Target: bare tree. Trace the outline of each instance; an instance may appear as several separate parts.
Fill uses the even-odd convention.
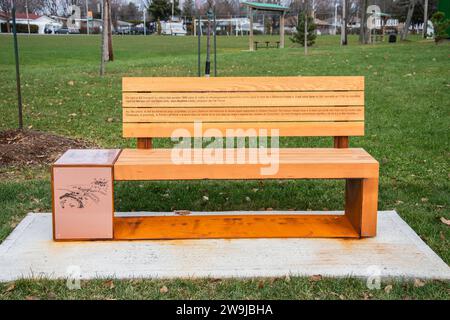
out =
[[[347,16],[348,10],[348,6],[347,0],[342,0],[342,13],[341,32],[341,45],[347,45],[347,26],[348,20]]]
[[[415,5],[417,0],[410,0],[408,7],[408,10],[406,19],[401,35],[401,40],[406,40],[411,22],[411,19],[414,11]]]
[[[359,40],[361,44],[366,44],[368,43],[369,35],[367,25],[366,27],[367,14],[366,12],[368,4],[368,0],[360,0],[360,29]]]
[[[11,19],[12,4],[11,0],[0,0],[0,10],[4,12],[8,19],[7,20],[6,24],[7,28],[7,32],[10,33],[11,31],[10,19]]]
[[[102,77],[105,73],[105,63],[110,60],[110,54],[109,50],[110,46],[111,28],[111,13],[110,0],[103,0],[103,15],[102,38],[101,53],[100,74]],[[111,46],[112,49],[112,43]]]

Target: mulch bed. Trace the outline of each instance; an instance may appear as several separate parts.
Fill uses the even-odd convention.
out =
[[[0,132],[0,166],[35,165],[43,165],[52,163],[63,153],[69,149],[81,149],[94,147],[94,145],[85,141],[60,136],[43,132],[28,130],[9,130]]]

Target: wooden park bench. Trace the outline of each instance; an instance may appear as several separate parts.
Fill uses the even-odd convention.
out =
[[[273,46],[270,46],[271,41],[264,41],[265,45],[266,44],[264,48],[268,49],[269,48],[279,48],[280,44],[280,41],[275,41]],[[254,41],[254,44],[255,50],[259,50],[257,49],[262,47],[259,46],[258,48],[259,41]]]
[[[376,235],[379,163],[362,148],[349,148],[349,136],[364,136],[364,77],[221,77],[215,78],[123,78],[123,138],[137,138],[137,149],[109,150],[70,150],[53,165],[53,184],[54,239],[59,240],[90,239],[149,239],[291,237],[371,237]],[[308,214],[286,211],[195,213],[184,211],[169,213],[113,214],[113,181],[166,180],[198,180],[203,179],[346,179],[344,214],[322,213]],[[173,161],[173,149],[152,149],[152,138],[169,138],[176,132],[176,136],[195,137],[231,135],[235,137],[277,134],[288,137],[334,137],[333,148],[296,148],[264,149],[270,153],[278,152],[278,170],[266,175],[261,170],[267,163],[244,161],[228,161],[209,163],[202,162],[202,149],[184,149],[192,161],[182,162]],[[231,152],[233,160],[239,151],[248,159],[255,148],[214,149],[214,151]]]

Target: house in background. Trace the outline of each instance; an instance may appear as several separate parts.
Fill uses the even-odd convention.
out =
[[[27,26],[28,24],[37,26],[37,33],[44,34],[45,26],[48,24],[55,23],[55,20],[47,16],[43,15],[39,15],[32,13],[28,13],[28,15],[25,13],[16,13],[16,25],[23,25]],[[0,12],[0,23],[1,25],[5,24],[6,26],[8,19],[12,23],[10,16],[3,12]],[[1,27],[0,31],[6,32],[6,27]],[[22,27],[21,30],[25,30]]]
[[[7,26],[8,17],[5,13],[0,11],[0,33],[5,32],[6,32],[7,29],[6,24]]]
[[[25,13],[16,13],[16,23],[19,24],[23,24],[27,25],[28,23],[31,25],[37,25],[38,27],[38,33],[40,34],[44,34],[45,25],[57,22],[53,19],[49,17],[44,15],[40,16],[36,14],[32,13],[27,14]]]

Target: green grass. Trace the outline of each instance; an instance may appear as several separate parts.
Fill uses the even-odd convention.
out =
[[[348,47],[339,47],[338,37],[319,37],[316,45],[305,58],[302,49],[293,46],[280,50],[272,49],[247,52],[247,38],[218,37],[218,76],[349,75],[363,75],[366,79],[366,136],[351,139],[351,145],[364,148],[381,162],[379,210],[396,209],[401,216],[446,263],[450,262],[450,228],[439,221],[440,217],[450,219],[449,210],[450,73],[449,42],[436,46],[433,42],[414,39],[409,42],[360,46],[352,36]],[[197,76],[196,39],[191,37],[114,37],[115,61],[107,65],[107,75],[103,78],[98,77],[100,38],[95,36],[19,36],[25,123],[27,127],[91,141],[103,147],[134,147],[135,140],[121,138],[121,76]],[[161,182],[117,183],[116,209],[120,211],[140,210],[167,211],[178,209],[205,210],[229,210],[270,208],[306,210],[341,209],[343,205],[343,183],[338,181],[265,181],[233,182],[214,181],[210,182]],[[60,281],[18,281],[14,290],[7,291],[8,283],[0,286],[0,298],[23,298],[29,295],[46,298],[50,291],[58,298],[184,298],[340,298],[363,298],[368,291],[363,281],[355,279],[325,279],[316,283],[303,278],[292,278],[290,282],[276,281],[259,290],[254,281],[229,280],[225,281],[202,280],[144,281],[139,282],[117,281],[113,290],[103,288],[101,280],[82,283],[83,290],[68,291]],[[0,168],[0,240],[4,239],[28,211],[50,212],[50,186],[47,168]],[[0,130],[17,127],[14,64],[11,36],[0,36]],[[410,283],[396,283],[389,295],[382,290],[368,292],[375,298],[450,298],[448,283],[431,282],[417,289]],[[331,140],[318,138],[283,138],[280,143],[282,147],[317,146],[331,146]],[[158,289],[164,282],[170,289],[168,294],[160,296]],[[169,146],[169,140],[160,139],[155,142],[156,147]],[[206,202],[201,199],[206,194],[210,200]]]

